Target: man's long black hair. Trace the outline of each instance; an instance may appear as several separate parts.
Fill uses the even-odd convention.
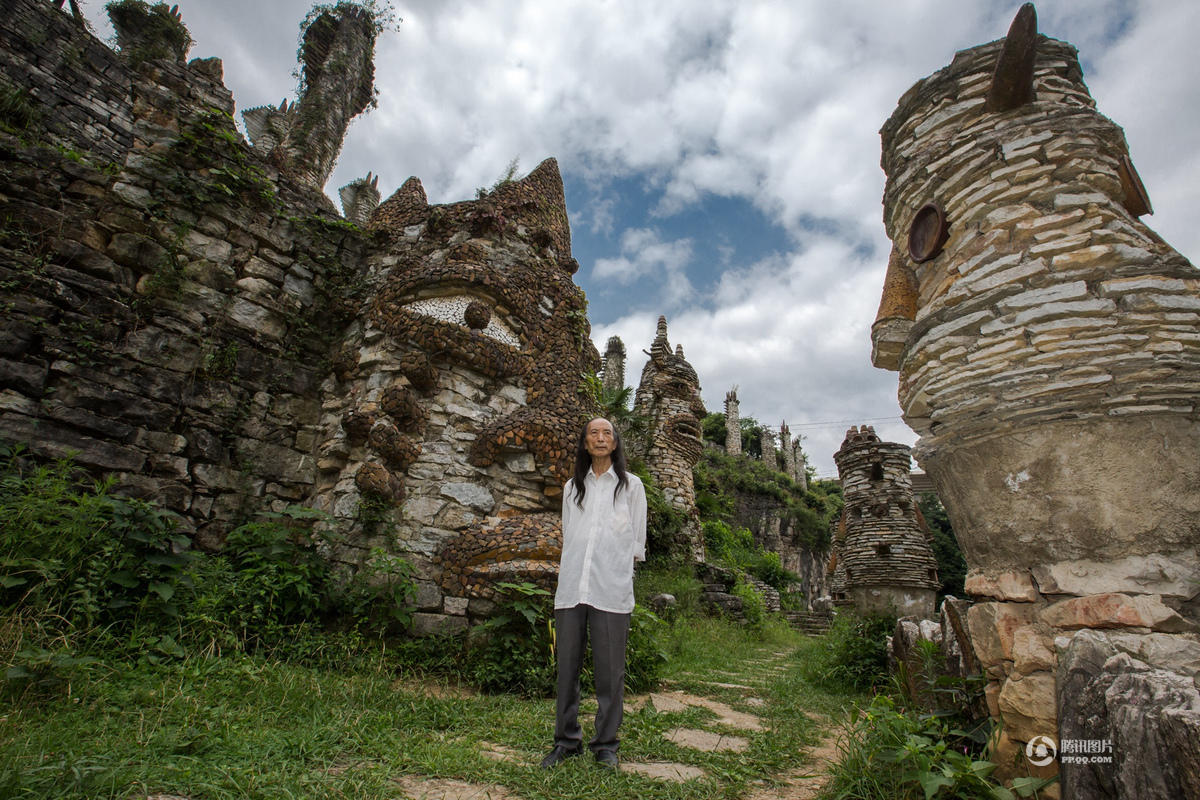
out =
[[[592,465],[592,458],[586,447],[586,441],[588,427],[593,420],[589,420],[583,427],[578,438],[577,443],[573,481],[576,503],[581,509],[586,491],[585,478]],[[614,448],[611,457],[613,470],[617,477],[617,485],[614,491],[614,503],[617,492],[628,485],[626,458],[622,440],[616,426],[613,425]]]

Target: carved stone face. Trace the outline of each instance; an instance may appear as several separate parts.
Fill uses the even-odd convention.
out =
[[[1191,417],[1200,388],[1194,329],[1200,273],[1135,217],[1143,210],[1122,130],[1095,110],[1072,46],[1037,34],[1031,7],[1025,6],[1006,40],[958,52],[952,64],[910,88],[882,130],[886,227],[894,245],[873,338],[875,366],[899,371],[899,402],[907,423],[921,436],[914,453],[937,487],[972,569],[1009,570],[1024,577],[1066,561],[1089,562],[1168,552],[1193,553],[1200,544],[1197,452],[1200,436]],[[1094,584],[1094,591],[1142,591],[1131,581]],[[936,222],[921,215],[933,203],[944,216],[943,243]],[[1146,490],[1131,494],[1123,484],[1132,474]]]
[[[706,413],[701,397],[698,376],[679,348],[673,353],[667,340],[666,319],[660,316],[657,335],[650,352],[651,357],[644,368],[635,401],[635,411],[649,420],[649,443],[643,454],[649,470],[663,490],[664,496],[674,507],[689,515],[693,522],[686,533],[691,554],[699,560],[703,557],[695,499],[692,469],[701,457],[703,448],[701,422]]]
[[[419,183],[413,178],[373,213],[369,225],[384,246],[374,257],[373,288],[357,366],[348,370],[347,393],[363,398],[354,409],[356,428],[367,430],[366,444],[350,451],[348,468],[358,460],[358,491],[400,507],[396,526],[401,548],[429,560],[423,576],[451,597],[488,597],[498,580],[551,579],[557,568],[561,485],[569,478],[576,432],[596,411],[579,391],[581,375],[597,370],[600,358],[590,342],[584,295],[570,277],[578,266],[572,258],[561,181],[552,159],[521,180],[507,182],[477,200],[429,207]]]

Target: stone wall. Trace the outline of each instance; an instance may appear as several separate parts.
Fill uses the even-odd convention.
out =
[[[378,209],[373,179],[360,181],[346,208],[371,221],[365,230],[338,217],[311,174],[292,171],[274,148],[249,147],[235,129],[219,62],[149,59],[138,64],[109,50],[47,1],[13,0],[0,27],[0,79],[8,90],[24,87],[29,114],[0,130],[0,174],[5,210],[0,246],[5,323],[0,333],[0,435],[48,458],[73,454],[84,467],[115,476],[121,490],[156,499],[176,513],[202,546],[219,547],[230,528],[259,510],[300,503],[326,510],[345,541],[331,556],[356,565],[376,546],[408,556],[417,568],[421,630],[464,625],[468,612],[487,613],[490,580],[529,577],[548,584],[557,560],[559,503],[579,426],[596,411],[578,378],[599,368],[575,271],[561,181],[553,160],[476,201],[431,207],[414,178]],[[364,67],[321,89],[333,125],[313,147],[336,156],[343,124],[361,99]],[[304,68],[330,56],[326,41]],[[351,35],[345,45],[360,56],[363,39]]]
[[[835,543],[836,567],[831,587],[835,603],[853,606],[859,613],[891,613],[901,616],[933,617],[938,583],[936,561],[928,541],[929,533],[920,519],[909,481],[910,459],[908,446],[881,441],[870,426],[852,427],[835,456],[845,503]]]
[[[1144,689],[1155,671],[1179,675],[1180,654],[1194,650],[1200,614],[1200,426],[1196,425],[1200,392],[1200,272],[1137,219],[1150,208],[1120,128],[1095,110],[1072,45],[1038,35],[1032,5],[1020,11],[1006,39],[959,52],[949,66],[911,87],[882,129],[886,228],[894,244],[873,339],[875,365],[900,371],[899,399],[906,421],[921,436],[914,451],[944,503],[970,568],[965,589],[979,600],[967,615],[974,649],[989,678],[990,711],[1005,723],[998,763],[1039,734],[1071,739],[1082,730],[1111,741],[1134,716],[1148,738],[1119,752],[1099,783],[1079,782],[1064,768],[1065,797],[1171,797],[1196,753],[1179,747],[1200,728],[1196,715],[1171,717],[1148,708],[1121,711],[1123,675],[1133,672]]]

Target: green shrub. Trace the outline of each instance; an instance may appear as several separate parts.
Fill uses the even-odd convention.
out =
[[[668,658],[664,648],[664,639],[667,626],[659,617],[649,610],[639,605],[635,607],[632,615],[626,653],[625,687],[629,692],[640,693],[649,691],[657,687]]]
[[[886,680],[888,659],[886,640],[895,627],[895,618],[887,615],[871,615],[863,616],[847,611],[839,611],[824,638],[825,647],[822,659],[815,660],[811,666],[811,678],[820,685],[830,688],[868,689]]]
[[[1027,797],[1054,781],[1020,777],[1013,781],[1011,791],[990,778],[996,764],[975,756],[973,744],[957,729],[939,716],[902,711],[887,695],[877,695],[866,709],[857,712],[847,736],[839,745],[839,760],[830,768],[830,781],[825,790],[832,796],[860,798],[864,800],[951,800],[1015,800],[1016,796]]]
[[[742,600],[742,612],[749,628],[756,631],[761,631],[764,626],[767,616],[764,598],[757,588],[743,579],[739,578],[730,593]]]
[[[501,595],[494,615],[471,631],[467,656],[468,673],[472,682],[484,691],[496,693],[511,692],[530,697],[550,696],[554,693],[556,673],[553,646],[553,609],[551,592],[529,583],[501,583],[496,587]]]
[[[12,613],[21,613],[42,641],[30,643],[39,646],[55,639],[64,643],[106,635],[117,638],[149,619],[178,616],[177,595],[189,585],[185,569],[192,560],[188,539],[177,532],[173,516],[143,501],[108,494],[112,481],[86,485],[75,478],[70,460],[38,465],[24,460],[22,450],[0,444],[0,605]]]

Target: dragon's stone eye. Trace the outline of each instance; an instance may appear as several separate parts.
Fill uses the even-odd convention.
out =
[[[465,325],[500,343],[515,348],[521,348],[520,340],[508,325],[494,314],[488,304],[473,296],[463,295],[454,295],[416,300],[403,306],[404,310],[432,318],[445,323]]]

